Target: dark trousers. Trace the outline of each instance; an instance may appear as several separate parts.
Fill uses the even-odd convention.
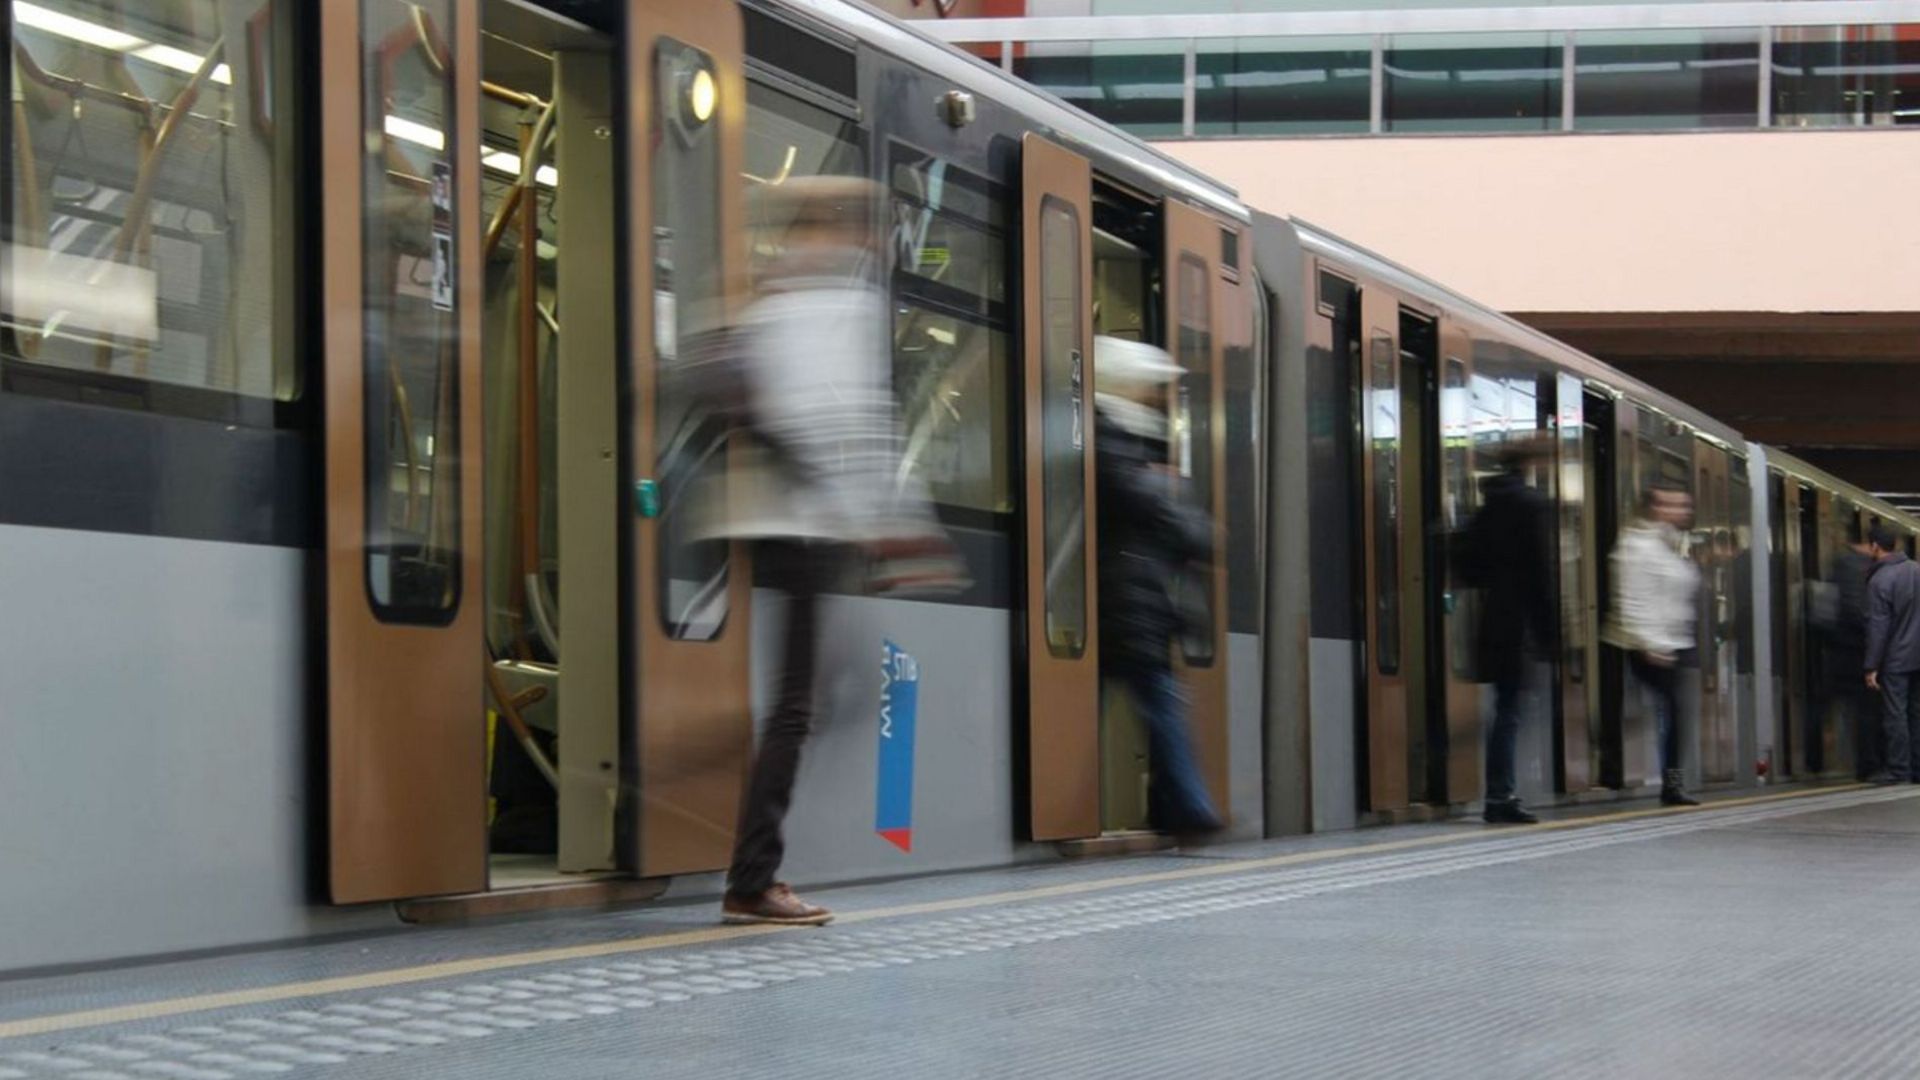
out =
[[[1221,822],[1202,777],[1187,721],[1187,700],[1170,666],[1126,665],[1110,669],[1106,674],[1123,684],[1142,720],[1148,739],[1149,771],[1149,817],[1155,827],[1166,832],[1201,831],[1217,828]]]
[[[1494,720],[1486,743],[1486,803],[1508,803],[1516,798],[1516,763],[1524,669],[1522,663],[1510,663],[1494,673]]]
[[[1910,781],[1920,777],[1920,760],[1916,760],[1916,751],[1920,751],[1920,693],[1916,693],[1916,682],[1920,682],[1920,676],[1915,673],[1883,673],[1879,677],[1881,692],[1885,737],[1886,769],[1889,776],[1900,781]]]
[[[1660,760],[1662,771],[1682,769],[1680,723],[1677,693],[1678,663],[1662,666],[1649,661],[1641,652],[1630,653],[1630,666],[1635,676],[1649,691],[1656,717],[1660,740]]]
[[[755,549],[759,580],[787,596],[787,609],[772,711],[765,721],[745,793],[728,881],[729,892],[742,896],[756,896],[773,885],[784,855],[783,821],[789,809],[803,745],[812,725],[816,654],[818,598],[831,581],[841,550],[835,545],[782,540],[761,542]]]

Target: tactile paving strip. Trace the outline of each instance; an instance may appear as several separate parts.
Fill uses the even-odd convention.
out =
[[[1901,789],[1837,794],[1553,831],[1525,831],[1449,848],[1415,850],[1218,876],[1156,887],[1082,895],[1070,900],[1021,902],[925,921],[915,920],[866,928],[785,934],[625,961],[555,965],[488,981],[430,986],[415,992],[323,1003],[266,1015],[217,1015],[204,1023],[119,1034],[110,1031],[11,1050],[0,1042],[0,1080],[137,1080],[144,1077],[221,1080],[252,1076],[322,1073],[358,1060],[430,1053],[438,1047],[505,1034],[532,1034],[557,1025],[688,1003],[792,982],[936,961],[1293,901],[1310,897],[1819,812],[1916,797],[1920,792]]]

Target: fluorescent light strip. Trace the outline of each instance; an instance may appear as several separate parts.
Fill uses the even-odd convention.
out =
[[[21,0],[12,0],[13,20],[20,25],[108,51],[127,54],[155,65],[190,74],[199,70],[205,58],[175,47],[150,42],[140,37]],[[231,86],[231,66],[222,62],[209,73],[210,81]]]
[[[384,130],[387,135],[437,151],[445,151],[445,137],[442,131],[390,114],[384,117]]]
[[[516,177],[520,176],[521,164],[518,156],[502,151],[492,151],[482,155],[482,166]],[[542,165],[536,171],[536,181],[544,186],[557,187],[557,171],[553,165]]]

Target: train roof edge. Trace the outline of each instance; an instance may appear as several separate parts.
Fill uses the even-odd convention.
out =
[[[1415,295],[1424,294],[1447,306],[1450,310],[1492,323],[1536,345],[1569,370],[1631,395],[1639,403],[1655,408],[1694,427],[1698,431],[1739,450],[1750,441],[1726,423],[1677,398],[1639,380],[1570,345],[1389,258],[1295,215],[1284,219],[1298,231],[1306,248],[1371,265],[1385,277],[1403,279]]]
[[[1250,210],[1237,191],[1148,143],[976,57],[860,0],[756,0],[755,7],[793,10],[948,79],[961,88],[1011,104],[1058,135],[1100,155],[1127,162],[1170,191],[1244,224],[1251,220]]]

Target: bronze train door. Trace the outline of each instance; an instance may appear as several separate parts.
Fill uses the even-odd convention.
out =
[[[334,74],[319,94],[322,329],[324,348],[329,864],[329,893],[337,904],[474,891],[486,888],[480,500],[479,379],[480,261],[476,243],[480,194],[479,105],[479,33],[477,0],[324,4],[317,15],[323,66]]]
[[[1438,602],[1442,641],[1436,643],[1444,687],[1445,801],[1457,804],[1474,800],[1483,788],[1481,689],[1475,678],[1477,659],[1475,655],[1479,597],[1451,577],[1454,551],[1448,546],[1447,563],[1438,573],[1444,583]],[[1473,451],[1472,368],[1473,342],[1468,331],[1444,318],[1441,325],[1438,415],[1440,436],[1438,526],[1444,536],[1461,537],[1478,508]]]
[[[1557,376],[1555,439],[1559,503],[1557,542],[1559,633],[1557,664],[1560,726],[1557,734],[1559,789],[1572,795],[1586,790],[1593,784],[1591,719],[1599,709],[1597,645],[1588,629],[1596,624],[1594,510],[1588,462],[1594,451],[1586,442],[1585,391],[1580,377],[1563,373]]]
[[[1362,488],[1366,611],[1361,652],[1365,684],[1366,809],[1377,812],[1404,809],[1409,803],[1408,740],[1407,629],[1404,616],[1403,563],[1404,500],[1401,369],[1398,341],[1400,311],[1397,297],[1369,285],[1362,292],[1361,313],[1364,341],[1359,377],[1361,386]]]
[[[1698,640],[1701,693],[1697,742],[1701,777],[1704,782],[1728,782],[1735,779],[1735,679],[1732,629],[1734,621],[1731,555],[1729,499],[1729,455],[1724,448],[1696,438],[1694,455],[1696,512],[1694,545],[1700,573]]]
[[[722,869],[728,862],[751,740],[749,645],[751,574],[742,546],[699,537],[691,491],[725,492],[728,459],[702,458],[688,450],[689,403],[678,390],[672,369],[699,336],[724,324],[743,290],[745,206],[741,175],[746,110],[743,19],[737,5],[631,5],[626,21],[629,206],[626,387],[620,419],[631,488],[620,500],[627,506],[624,552],[627,641],[621,822],[626,869],[645,877]]]
[[[1199,613],[1201,626],[1183,636],[1174,649],[1173,663],[1191,701],[1189,720],[1196,754],[1217,810],[1225,815],[1228,807],[1228,697],[1226,635],[1225,461],[1224,336],[1219,329],[1224,286],[1218,261],[1224,226],[1213,217],[1170,200],[1165,205],[1165,262],[1163,278],[1169,351],[1184,370],[1171,399],[1172,462],[1187,494],[1214,522],[1214,550],[1207,564],[1182,577],[1176,586],[1187,592],[1186,610]],[[1229,268],[1237,281],[1240,267]]]
[[[1026,687],[1029,830],[1034,840],[1063,840],[1096,836],[1101,830],[1100,737],[1093,438],[1091,169],[1086,159],[1029,132],[1022,142],[1024,327],[1023,349]]]

